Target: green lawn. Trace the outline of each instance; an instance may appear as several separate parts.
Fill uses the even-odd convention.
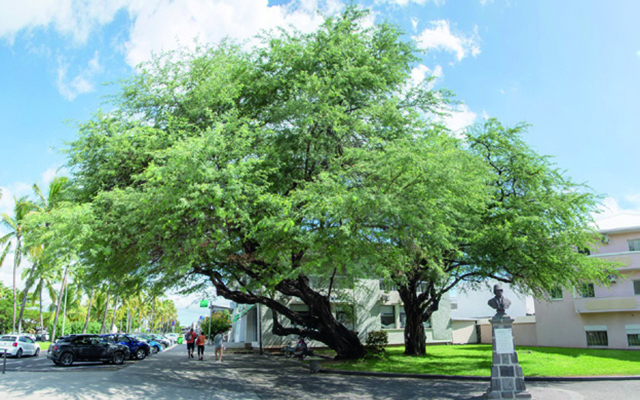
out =
[[[323,363],[321,368],[360,371],[456,375],[489,376],[492,360],[491,345],[454,345],[450,346],[427,346],[427,355],[422,357],[410,357],[403,355],[404,348],[400,347],[387,348],[384,356],[357,361]],[[517,347],[518,358],[525,376],[590,376],[613,375],[640,375],[640,350],[569,349],[565,348],[533,347]]]

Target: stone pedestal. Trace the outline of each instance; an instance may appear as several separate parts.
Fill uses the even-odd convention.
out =
[[[512,327],[513,319],[503,314],[496,314],[490,321],[492,325],[492,335],[493,361],[491,371],[491,384],[485,395],[485,399],[532,399],[531,394],[526,389],[522,369],[519,365],[514,343]]]

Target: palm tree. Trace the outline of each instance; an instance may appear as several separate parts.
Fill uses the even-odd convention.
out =
[[[16,294],[17,278],[17,273],[21,260],[23,252],[22,244],[23,246],[24,228],[23,224],[27,214],[36,208],[35,204],[30,201],[26,196],[19,198],[14,198],[14,214],[13,218],[4,213],[1,216],[0,224],[10,231],[0,239],[0,245],[5,245],[2,258],[0,262],[3,262],[9,248],[13,242],[14,246],[13,281],[13,315],[12,332],[16,331],[17,298]]]
[[[28,213],[48,214],[64,199],[64,192],[68,182],[68,178],[64,177],[56,177],[50,182],[48,190],[48,195],[45,197],[40,188],[36,183],[32,187],[37,200],[35,203],[31,203],[32,206]],[[36,274],[39,269],[38,266],[41,260],[43,253],[43,245],[39,244],[28,250],[28,254],[32,255],[32,266],[29,272],[26,276],[26,280],[24,294],[22,301],[18,325],[18,334],[21,330],[22,317],[26,303],[28,292],[31,286],[36,279]],[[41,228],[46,229],[46,225]]]
[[[52,267],[45,263],[40,263],[39,268],[35,275],[36,277],[36,285],[34,289],[33,296],[38,298],[39,302],[40,325],[43,329],[45,325],[43,314],[43,294],[45,289],[51,300],[55,302],[57,298],[57,294],[54,287],[54,282],[60,281],[61,277],[60,270]]]
[[[94,298],[95,290],[92,286],[89,294],[89,298],[87,306],[87,312],[85,318],[85,322],[82,333],[86,333],[90,319],[91,312],[93,299]]]

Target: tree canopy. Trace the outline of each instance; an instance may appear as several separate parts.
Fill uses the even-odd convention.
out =
[[[359,357],[365,353],[357,335],[334,318],[330,298],[338,282],[363,277],[385,277],[399,283],[405,306],[417,305],[412,315],[417,326],[436,309],[443,294],[459,281],[493,277],[538,293],[556,282],[569,285],[580,279],[602,277],[602,267],[574,252],[574,246],[586,246],[593,233],[588,224],[596,199],[566,178],[528,148],[518,136],[523,127],[507,129],[492,120],[460,141],[430,118],[446,109],[450,93],[430,90],[429,79],[415,83],[409,75],[417,59],[414,44],[402,40],[402,33],[389,24],[363,25],[366,12],[349,6],[343,14],[328,18],[318,30],[308,34],[283,30],[265,34],[261,45],[250,50],[228,41],[189,52],[163,53],[140,67],[140,73],[122,83],[122,90],[112,100],[114,112],[100,112],[80,126],[78,139],[70,144],[68,154],[77,205],[64,212],[78,217],[61,219],[83,223],[67,225],[81,234],[78,255],[95,278],[116,278],[131,287],[189,287],[194,290],[207,281],[214,285],[219,295],[239,303],[264,304],[273,311],[275,334],[301,334],[325,343],[343,357]],[[288,306],[291,296],[309,305],[309,314],[298,313]],[[292,327],[277,318],[281,314],[296,324]],[[322,280],[327,284],[317,288],[309,278]]]

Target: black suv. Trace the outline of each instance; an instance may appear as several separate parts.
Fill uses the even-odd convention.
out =
[[[96,335],[70,335],[60,339],[50,346],[48,351],[47,358],[52,360],[57,365],[69,366],[75,361],[101,361],[105,363],[121,364],[130,357],[130,349],[125,345],[117,343],[111,343]]]

